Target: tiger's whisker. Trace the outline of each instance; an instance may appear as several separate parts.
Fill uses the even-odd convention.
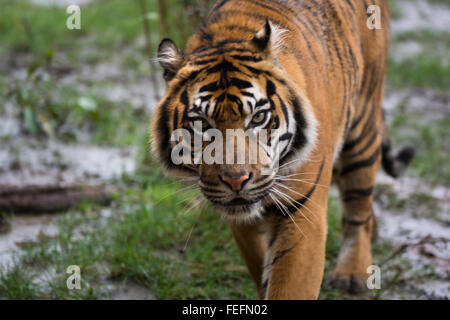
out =
[[[278,182],[278,185],[282,186],[292,192],[302,197],[305,197],[309,201],[314,204],[320,209],[322,209],[322,206],[321,206],[311,199],[305,195],[301,193],[296,191],[289,187],[283,184],[279,184]]]
[[[277,199],[272,197],[275,201],[277,203],[285,209],[286,213],[286,214],[291,220],[295,225],[302,235],[306,238],[307,238],[306,234],[304,233],[292,217],[289,213],[289,212],[286,206],[283,204]]]
[[[183,248],[183,252],[185,252],[187,248],[189,241],[191,237],[192,232],[196,225],[193,225],[188,235],[188,237]]]
[[[186,196],[185,198],[180,201],[179,201],[175,204],[178,205],[184,202],[189,199],[189,196]],[[193,185],[188,187],[192,189],[192,190],[196,190],[196,191],[200,190],[199,187],[194,186],[196,185]],[[189,188],[187,187],[185,188],[180,189],[176,191],[172,194],[172,195],[181,191],[187,190]]]
[[[287,197],[292,201],[294,202],[290,204],[296,207],[294,204],[294,203],[299,205],[304,208],[310,212],[313,217],[317,218],[317,215],[309,208],[305,205],[292,198],[292,197],[286,194],[283,194]],[[308,220],[306,217],[306,216],[304,217]],[[278,191],[280,191],[279,189]]]
[[[170,197],[179,192],[182,191],[189,189],[199,190],[199,188],[196,183],[191,185],[187,186],[180,189],[178,189],[166,195],[159,199],[158,200],[156,203],[153,204],[157,205],[161,203],[161,202],[169,197]],[[178,204],[186,200],[188,198],[185,198],[185,199],[176,204]]]
[[[295,163],[300,161],[311,162],[321,162],[321,160],[320,159],[316,160],[310,159],[303,159],[299,158],[301,159],[295,159],[278,167],[278,171],[279,170],[286,167],[290,165],[292,166]]]
[[[317,186],[322,187],[326,189],[329,189],[329,186],[324,185],[315,183],[307,180],[301,179],[295,179],[289,178],[285,179],[281,178],[276,179],[280,182],[285,181],[289,181],[300,182],[308,184]]]
[[[317,216],[309,209],[302,204],[295,200],[291,197],[288,195],[284,194],[279,190],[275,188],[274,187],[274,191],[279,192],[280,197],[281,196],[293,206],[296,210],[300,211],[300,212],[305,219],[312,225],[314,225],[314,223],[308,218],[306,216],[298,207],[293,204],[295,203],[305,208],[315,217]]]
[[[191,206],[182,214],[184,215],[200,206],[204,200],[205,200],[201,194],[197,195],[192,201]],[[187,205],[182,209],[185,210]]]

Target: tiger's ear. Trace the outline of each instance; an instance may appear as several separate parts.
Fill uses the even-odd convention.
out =
[[[265,51],[271,48],[269,48],[272,32],[270,21],[267,19],[264,27],[258,31],[252,40],[253,44],[261,51]]]
[[[252,40],[252,42],[256,48],[266,56],[266,58],[271,58],[275,60],[277,55],[277,51],[280,46],[281,40],[282,35],[286,32],[286,30],[278,28],[272,24],[270,20],[266,18],[266,23],[262,29],[257,32]]]
[[[163,69],[164,71],[164,80],[169,81],[174,77],[181,67],[184,61],[184,56],[183,52],[178,49],[176,45],[172,40],[168,39],[163,39],[159,46],[158,53],[158,61]]]

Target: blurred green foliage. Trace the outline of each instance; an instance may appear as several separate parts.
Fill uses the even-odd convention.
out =
[[[42,137],[46,136],[61,139],[76,139],[77,131],[86,130],[94,134],[94,142],[124,144],[132,142],[137,129],[142,131],[142,126],[132,125],[142,119],[142,111],[137,111],[127,102],[117,101],[113,102],[103,96],[96,94],[98,87],[110,85],[110,80],[90,82],[82,79],[74,79],[68,82],[60,82],[61,78],[76,73],[80,73],[81,69],[116,59],[115,63],[131,69],[134,76],[150,75],[149,54],[155,57],[155,51],[160,40],[164,37],[171,37],[182,47],[208,11],[210,0],[193,1],[157,0],[144,0],[146,12],[142,12],[141,0],[124,1],[120,0],[97,0],[81,7],[81,30],[68,30],[66,26],[67,15],[65,6],[48,6],[38,5],[29,0],[1,0],[0,19],[0,32],[2,39],[0,46],[0,62],[8,72],[0,73],[0,103],[7,99],[18,106],[24,132],[31,135]],[[145,42],[142,17],[146,17],[149,28],[151,54],[142,43]],[[147,67],[141,75],[139,69],[143,62],[147,62]],[[160,34],[163,29],[166,34]]]
[[[0,33],[2,37],[2,43],[1,50],[12,49],[19,51],[43,54],[51,48],[77,50],[80,38],[92,37],[92,44],[104,49],[112,49],[129,44],[143,34],[142,30],[141,9],[138,0],[125,1],[121,0],[97,0],[85,6],[81,6],[81,30],[75,30],[69,31],[66,27],[67,14],[64,7],[56,6],[40,6],[26,0],[1,0],[0,21]],[[148,11],[144,14],[150,22],[152,39],[155,45],[164,37],[171,37],[182,47],[189,36],[197,27],[207,13],[212,0],[145,0]],[[164,3],[166,16],[162,19],[159,15],[158,2]],[[165,23],[168,34],[160,35],[160,29]]]

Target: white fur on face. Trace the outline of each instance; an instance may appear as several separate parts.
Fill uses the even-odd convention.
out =
[[[244,212],[238,208],[234,211],[233,211],[228,208],[221,209],[222,214],[222,218],[228,221],[239,224],[253,224],[258,220],[263,218],[262,214],[263,208],[261,201],[252,205],[250,209]]]
[[[318,135],[318,131],[319,123],[316,118],[311,104],[305,97],[301,97],[300,104],[303,109],[301,111],[304,117],[307,124],[307,128],[300,128],[296,127],[296,130],[305,130],[304,133],[306,138],[307,144],[303,148],[299,150],[287,161],[285,166],[280,169],[279,171],[281,175],[285,175],[301,167],[304,163],[309,161],[312,153],[317,143]],[[295,118],[291,114],[290,119]]]

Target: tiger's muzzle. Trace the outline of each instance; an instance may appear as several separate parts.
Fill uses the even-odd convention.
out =
[[[247,167],[244,165],[221,165],[219,166],[205,166],[201,175],[199,184],[204,196],[223,212],[226,217],[233,218],[244,219],[253,214],[256,209],[260,207],[262,202],[268,197],[270,190],[274,183],[273,175],[261,175],[256,168]]]

